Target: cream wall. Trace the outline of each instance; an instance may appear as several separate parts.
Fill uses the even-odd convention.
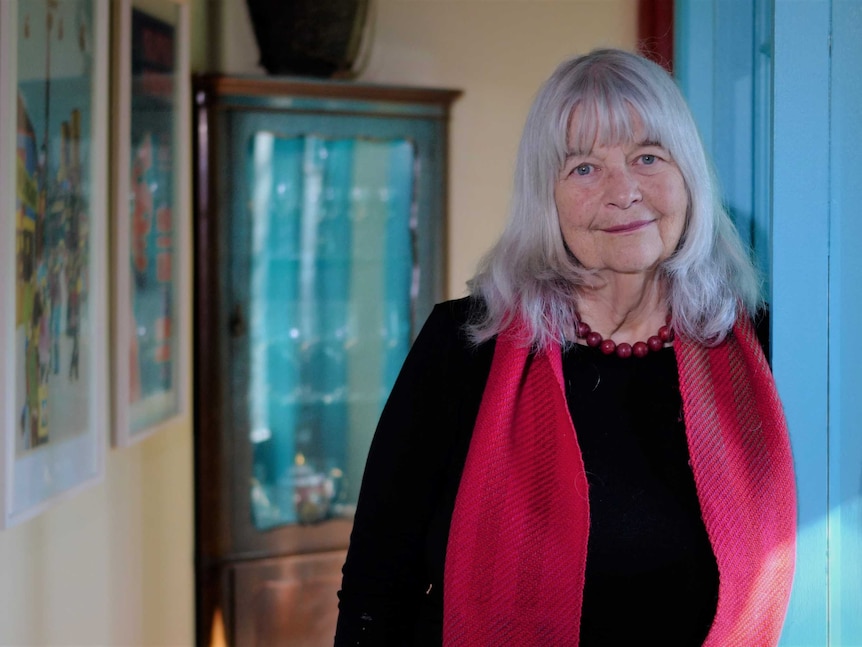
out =
[[[191,421],[187,419],[127,449],[108,450],[105,480],[18,527],[0,531],[0,646],[191,646],[194,634],[192,456]],[[634,46],[636,0],[376,0],[375,34],[363,81],[459,88],[465,92],[452,112],[450,161],[449,296],[459,296],[481,253],[493,242],[505,220],[514,153],[528,105],[537,87],[561,58],[602,45]],[[193,69],[257,73],[257,50],[242,0],[192,0]]]
[[[0,531],[0,646],[183,646],[192,644],[194,608],[193,565],[192,426],[190,414],[129,448],[109,448],[110,424],[105,430],[105,476],[99,483],[55,503],[44,513],[19,525]],[[181,344],[190,359],[191,338],[185,338]],[[184,299],[190,301],[190,285]]]
[[[107,452],[105,481],[69,499],[60,502],[39,517],[0,533],[0,646],[42,645],[106,646],[111,645],[190,645],[193,637],[192,478],[191,422],[187,419],[131,447]]]

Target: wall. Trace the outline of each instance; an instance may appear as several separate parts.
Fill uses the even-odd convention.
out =
[[[191,643],[193,603],[192,572],[191,424],[187,420],[128,449],[109,450],[104,482],[54,506],[43,515],[0,533],[0,645],[185,645]]]
[[[126,450],[106,447],[105,476],[98,484],[58,502],[37,517],[0,532],[0,646],[191,645],[193,638],[193,558],[191,416],[186,417]],[[191,338],[183,339],[185,351],[190,352]],[[111,428],[104,429],[106,440],[111,434]],[[115,4],[102,0],[104,8]]]
[[[182,646],[193,642],[193,524],[191,420],[185,420],[128,449],[108,451],[105,480],[30,521],[0,533],[0,645],[67,645]],[[602,45],[633,46],[635,30],[635,0],[377,0],[373,46],[362,81],[461,88],[465,93],[453,113],[451,143],[449,292],[453,296],[461,294],[480,254],[492,243],[504,223],[517,140],[533,93],[561,58]],[[192,0],[192,68],[255,73],[257,52],[242,0]],[[206,33],[210,19],[215,23],[215,38]]]

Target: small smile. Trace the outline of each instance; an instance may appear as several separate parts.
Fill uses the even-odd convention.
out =
[[[604,228],[601,229],[606,233],[610,233],[614,234],[621,233],[627,233],[639,230],[653,223],[653,220],[640,220],[613,226]]]

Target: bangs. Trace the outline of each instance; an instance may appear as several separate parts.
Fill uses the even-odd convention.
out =
[[[639,89],[628,84],[623,85],[620,79],[603,79],[603,85],[593,84],[579,92],[569,111],[566,126],[566,154],[577,153],[584,154],[589,152],[596,146],[614,146],[639,139],[667,147],[663,130],[659,125],[667,113],[657,100],[647,98]],[[612,80],[620,81],[611,85]]]

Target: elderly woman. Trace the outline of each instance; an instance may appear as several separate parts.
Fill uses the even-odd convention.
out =
[[[602,50],[562,63],[541,89],[528,116],[519,149],[510,222],[470,283],[471,296],[436,306],[413,346],[381,417],[369,455],[343,577],[336,645],[626,646],[647,644],[734,647],[777,644],[789,597],[795,554],[795,488],[786,424],[756,327],[764,328],[758,278],[720,201],[693,119],[672,79],[659,66],[626,51]]]

